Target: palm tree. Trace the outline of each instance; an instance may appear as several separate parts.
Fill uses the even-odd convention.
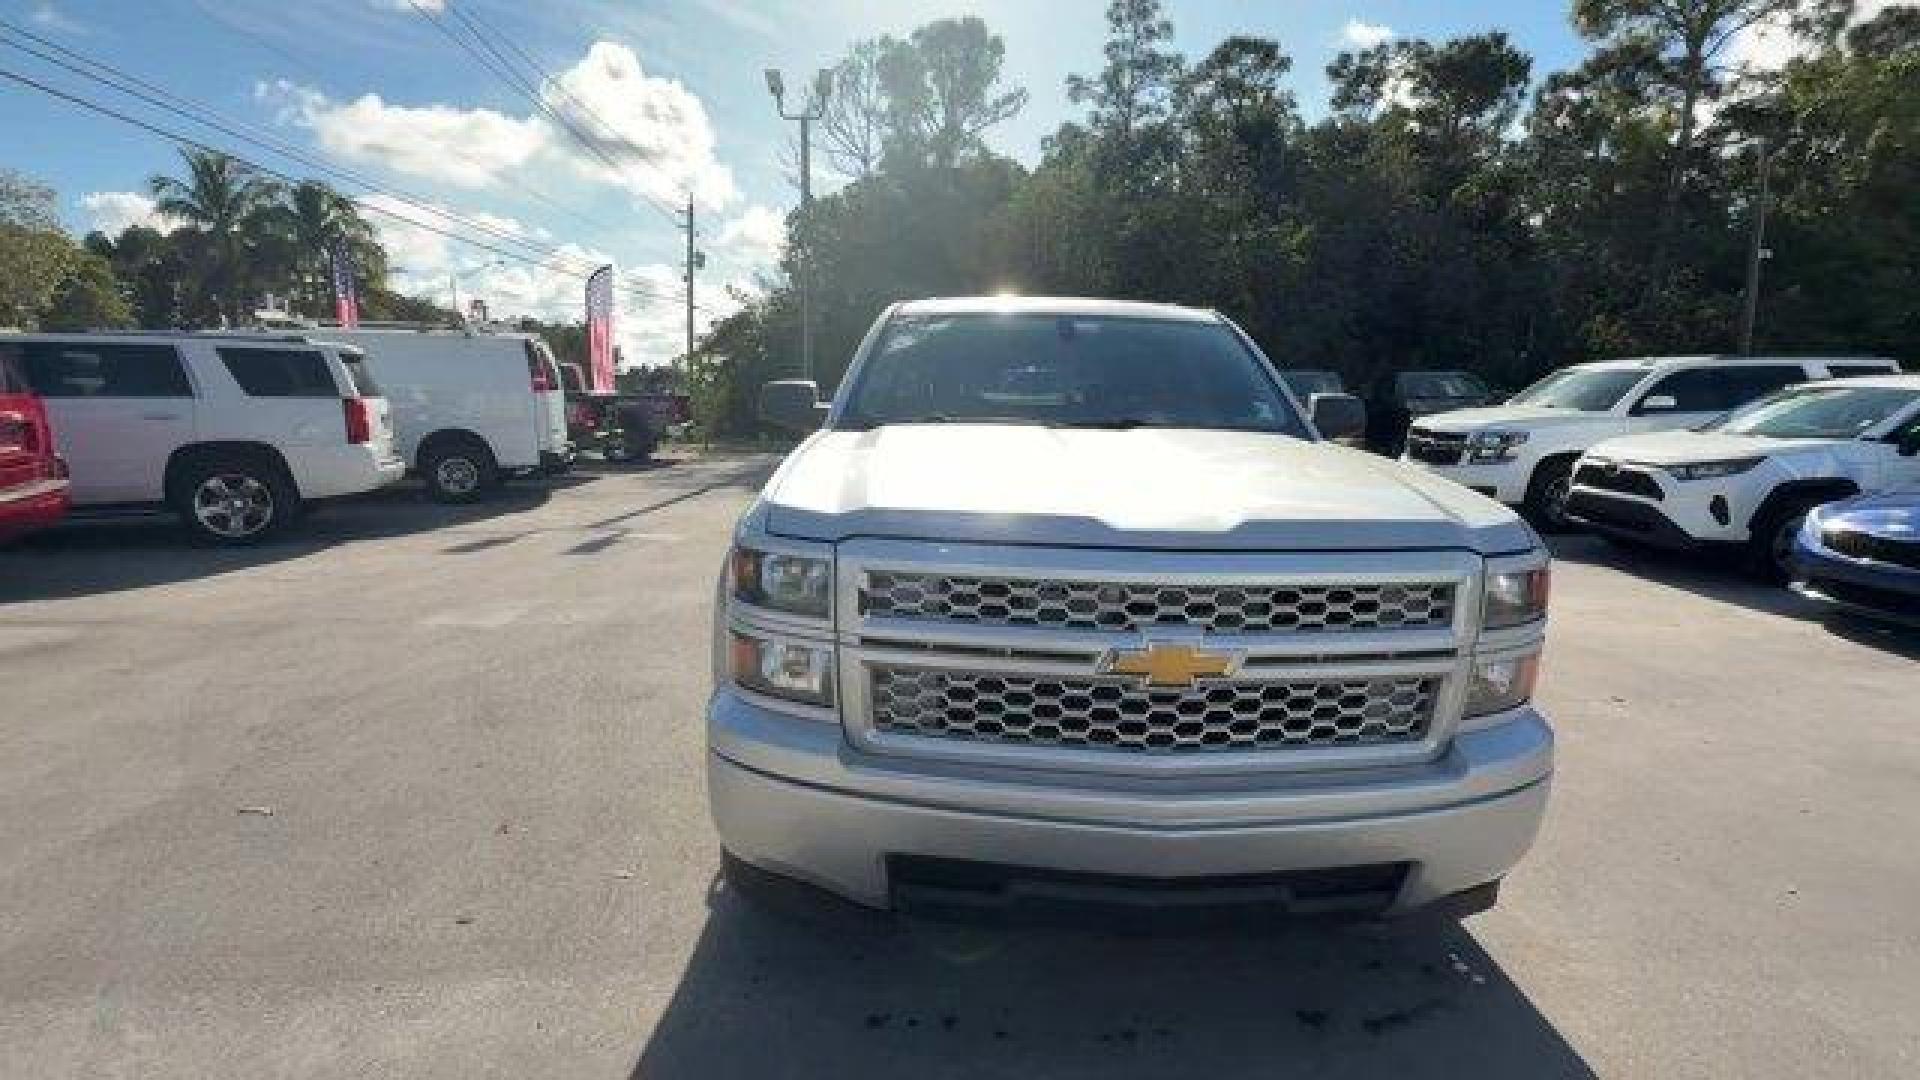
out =
[[[215,152],[182,150],[188,173],[185,180],[161,175],[150,177],[149,186],[159,212],[182,221],[205,237],[206,243],[199,247],[200,276],[213,296],[218,312],[231,324],[244,320],[252,290],[247,287],[249,254],[264,213],[276,204],[280,187],[250,166],[230,156]]]
[[[310,315],[328,311],[331,294],[328,254],[336,242],[346,245],[359,278],[370,285],[385,280],[385,254],[377,242],[375,231],[352,200],[323,183],[308,180],[289,189],[286,200],[272,215],[273,240],[292,291]]]

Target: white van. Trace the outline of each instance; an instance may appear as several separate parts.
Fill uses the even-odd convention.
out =
[[[479,498],[508,476],[562,472],[572,465],[573,453],[567,432],[564,394],[555,362],[546,344],[534,334],[469,330],[364,327],[357,330],[326,329],[315,333],[353,344],[365,352],[368,365],[393,409],[397,450],[423,478],[432,497],[445,502],[466,502]]]
[[[309,502],[373,490],[401,479],[406,464],[394,451],[389,410],[358,349],[302,334],[85,333],[81,334],[0,334],[0,360],[12,362],[43,401],[52,423],[57,448],[69,464],[74,517],[115,515],[171,508],[202,539],[221,544],[254,544],[287,526]]]

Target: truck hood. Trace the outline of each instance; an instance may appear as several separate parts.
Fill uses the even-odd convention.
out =
[[[1821,449],[1832,445],[1832,440],[1766,438],[1715,432],[1670,431],[1632,435],[1607,440],[1593,446],[1587,453],[1593,457],[1656,465],[1676,464],[1781,455],[1804,449]]]
[[[1508,509],[1448,482],[1356,450],[1265,433],[1178,429],[1092,430],[1003,425],[889,425],[870,431],[822,431],[792,453],[763,491],[766,528],[777,535],[832,541],[864,536],[985,543],[1221,550],[1408,549],[1463,548],[1492,553],[1525,550],[1539,541]]]
[[[1451,433],[1470,433],[1486,430],[1540,430],[1544,428],[1584,426],[1610,426],[1619,424],[1619,419],[1609,413],[1591,412],[1526,405],[1498,405],[1479,408],[1463,409],[1417,418],[1418,426],[1431,431]]]

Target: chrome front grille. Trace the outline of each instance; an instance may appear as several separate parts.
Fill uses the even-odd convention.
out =
[[[1037,747],[1068,747],[1148,754],[1182,754],[1298,747],[1358,746],[1419,742],[1428,732],[1442,680],[1434,676],[1202,681],[1189,687],[1157,687],[1130,679],[1033,676],[961,670],[872,667],[870,701],[874,727],[883,732],[946,740]]]
[[[1077,581],[1013,577],[871,571],[860,591],[861,614],[869,618],[894,618],[1003,626],[1032,626],[1125,632],[1170,626],[1188,627],[1215,634],[1354,631],[1445,625],[1453,620],[1454,584],[1441,582],[1271,585]]]

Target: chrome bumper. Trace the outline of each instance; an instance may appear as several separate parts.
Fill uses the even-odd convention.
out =
[[[723,688],[709,706],[709,788],[713,816],[725,847],[748,864],[809,882],[871,907],[891,906],[888,855],[912,855],[1132,877],[1195,878],[1405,862],[1411,869],[1388,913],[1404,913],[1502,877],[1530,848],[1546,805],[1553,735],[1532,707],[1513,710],[1492,726],[1459,734],[1433,759],[1418,764],[1307,773],[1166,778],[1027,769],[897,757],[863,751],[848,742],[840,725],[774,708]]]

